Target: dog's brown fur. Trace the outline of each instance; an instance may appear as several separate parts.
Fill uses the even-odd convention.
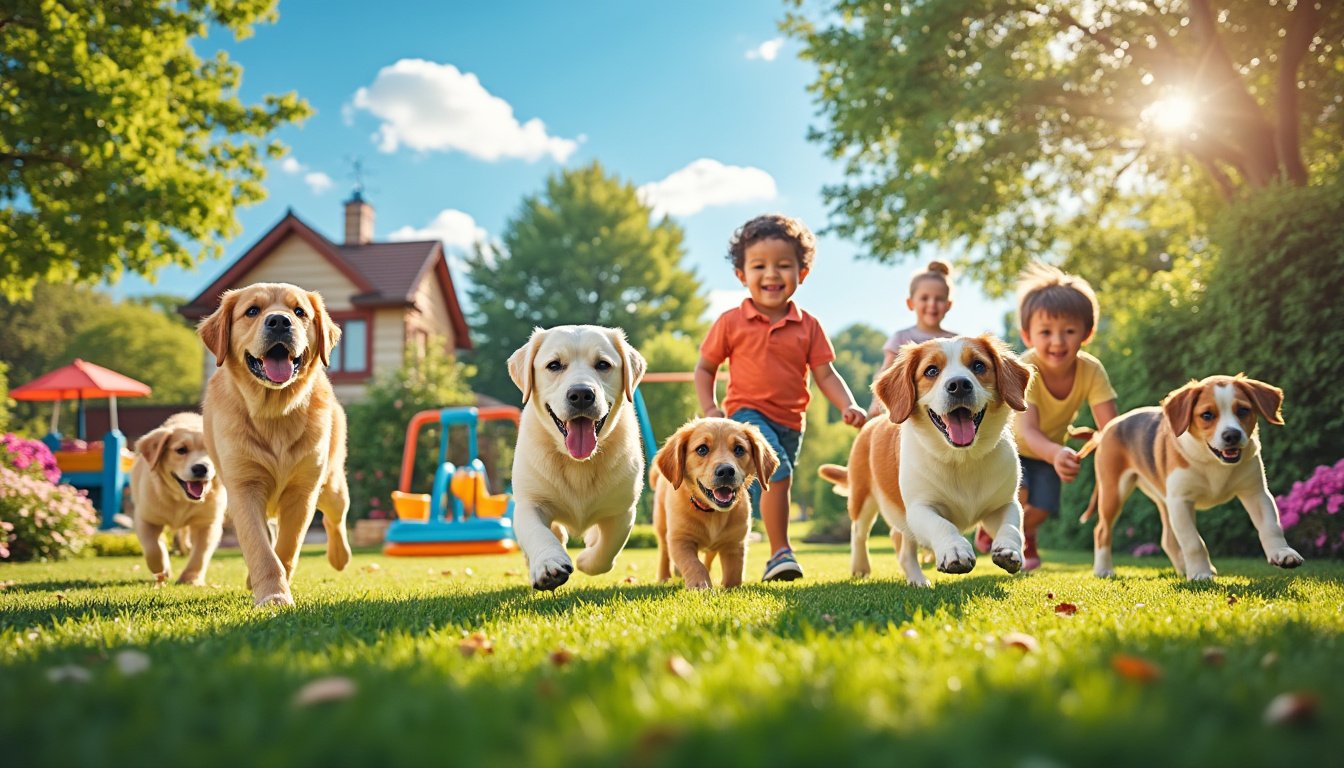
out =
[[[711,586],[710,567],[716,555],[721,555],[722,587],[738,586],[744,578],[747,537],[750,527],[750,503],[747,489],[755,478],[765,490],[780,461],[757,427],[722,418],[699,418],[686,423],[659,449],[649,476],[654,492],[654,524],[659,544],[658,581],[670,579],[670,559],[685,579],[686,588],[701,589]],[[731,506],[723,507],[703,490],[727,487],[735,488]],[[699,558],[700,550],[707,551],[703,564]]]
[[[134,526],[151,572],[160,583],[171,577],[171,564],[162,535],[165,527],[177,532],[184,548],[189,551],[188,562],[178,579],[178,583],[199,585],[204,583],[209,561],[220,540],[226,504],[226,493],[205,447],[202,417],[197,413],[183,412],[171,416],[160,426],[140,438],[135,444],[136,460],[131,472],[130,490],[134,509]],[[188,489],[188,484],[203,491],[195,498]]]
[[[229,508],[248,570],[248,582],[257,604],[293,604],[290,588],[302,540],[317,509],[321,509],[328,538],[327,557],[334,569],[343,570],[351,556],[344,523],[350,500],[345,476],[346,418],[324,370],[340,332],[327,313],[321,295],[284,283],[261,283],[224,293],[219,309],[204,320],[197,331],[221,368],[209,381],[204,405],[206,445],[228,492]],[[261,358],[273,344],[265,335],[268,318],[283,318],[293,330],[288,354],[301,361],[291,379],[281,384],[267,383],[250,369],[244,353]],[[272,547],[266,518],[277,517],[278,531]]]

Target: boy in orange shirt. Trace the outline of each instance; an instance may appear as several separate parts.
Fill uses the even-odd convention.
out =
[[[845,423],[860,428],[868,417],[833,366],[834,350],[817,320],[790,301],[793,294],[808,275],[815,252],[815,237],[799,220],[774,213],[754,218],[738,229],[730,242],[729,257],[736,275],[751,295],[738,307],[726,312],[715,321],[701,347],[701,356],[695,372],[696,393],[705,416],[729,418],[757,426],[778,455],[781,464],[769,480],[769,490],[761,494],[758,483],[752,486],[753,501],[759,496],[759,507],[773,554],[766,565],[763,581],[798,579],[804,574],[793,555],[787,531],[790,506],[790,483],[802,439],[805,410],[810,398],[807,373],[810,369],[822,394],[841,411]],[[722,410],[716,400],[715,380],[718,367],[727,358],[730,364],[730,380]]]

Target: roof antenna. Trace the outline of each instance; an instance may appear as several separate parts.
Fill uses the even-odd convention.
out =
[[[374,175],[363,163],[362,158],[356,155],[347,155],[346,160],[350,167],[348,175],[355,182],[350,202],[363,201],[365,191],[377,191],[367,185],[368,178]]]

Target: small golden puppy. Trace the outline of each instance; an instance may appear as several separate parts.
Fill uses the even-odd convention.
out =
[[[747,491],[752,481],[757,479],[765,490],[780,461],[757,427],[723,418],[698,418],[683,425],[657,453],[649,477],[654,490],[654,525],[659,544],[658,578],[661,583],[670,577],[669,559],[674,562],[688,589],[701,589],[711,587],[710,567],[716,554],[722,556],[722,587],[735,587],[743,581],[751,509]],[[699,558],[700,550],[707,550],[703,564]]]
[[[134,527],[151,573],[162,583],[171,577],[171,565],[162,535],[165,527],[180,533],[184,547],[189,551],[187,563],[177,583],[199,585],[204,583],[209,562],[219,542],[226,505],[226,493],[205,448],[202,415],[190,412],[182,412],[169,417],[163,424],[140,438],[135,445],[137,459],[131,471],[130,488],[134,509]]]
[[[351,555],[345,527],[349,498],[345,472],[347,420],[324,369],[341,332],[328,314],[320,295],[286,283],[261,283],[225,292],[218,310],[203,320],[197,331],[221,369],[209,379],[204,405],[205,444],[229,495],[229,509],[248,571],[248,581],[257,605],[292,605],[291,584],[303,537],[319,508],[327,534],[327,559],[336,570],[343,570]],[[277,518],[277,534],[272,545],[266,518]]]

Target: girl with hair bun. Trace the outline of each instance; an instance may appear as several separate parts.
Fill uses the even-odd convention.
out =
[[[926,270],[915,274],[911,280],[909,296],[906,301],[907,307],[915,313],[916,325],[895,332],[883,346],[884,360],[878,373],[892,365],[903,345],[909,343],[919,343],[936,338],[951,337],[957,334],[942,327],[942,322],[951,306],[950,266],[943,261],[935,260],[930,262]],[[868,413],[874,415],[882,411],[882,404],[874,397]]]

